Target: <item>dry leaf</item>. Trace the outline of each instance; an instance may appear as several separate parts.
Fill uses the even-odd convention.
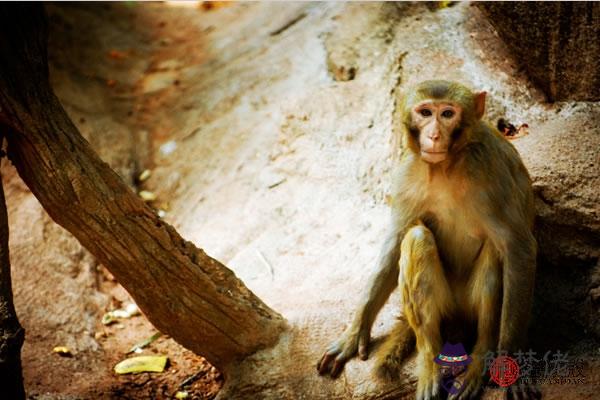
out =
[[[139,195],[144,201],[149,202],[156,200],[157,196],[152,192],[144,190],[143,190],[138,193]]]
[[[135,303],[130,303],[123,309],[118,309],[111,311],[107,312],[102,318],[102,324],[108,325],[114,322],[118,319],[127,319],[140,314],[139,309]]]
[[[123,374],[147,372],[163,372],[166,366],[168,360],[167,356],[139,356],[126,359],[115,365],[114,370],[117,374]]]
[[[53,352],[58,354],[59,355],[65,357],[72,357],[73,355],[69,348],[65,346],[57,346],[53,348]]]
[[[142,171],[138,177],[138,181],[140,182],[144,182],[146,180],[151,176],[151,171],[148,169],[144,169],[146,170]]]

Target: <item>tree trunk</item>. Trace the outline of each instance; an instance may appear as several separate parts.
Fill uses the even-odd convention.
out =
[[[6,205],[2,183],[0,178],[0,385],[5,397],[16,400],[25,398],[25,394],[22,377],[20,353],[24,338],[24,330],[19,323],[15,310],[12,296],[10,264],[8,243],[9,231]],[[2,139],[0,134],[0,144]]]
[[[151,322],[161,331],[173,337],[177,342],[208,359],[213,365],[222,368],[228,364],[276,341],[284,325],[282,317],[264,304],[227,268],[182,238],[122,182],[115,172],[97,156],[72,123],[51,89],[48,78],[45,17],[41,5],[1,5],[0,14],[0,122],[8,131],[8,154],[23,180],[53,219],[70,232],[95,256],[102,262],[128,291]]]

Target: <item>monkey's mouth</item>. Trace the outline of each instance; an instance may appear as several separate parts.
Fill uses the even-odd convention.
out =
[[[431,151],[421,150],[421,158],[425,161],[431,163],[437,163],[442,161],[446,159],[447,151]]]

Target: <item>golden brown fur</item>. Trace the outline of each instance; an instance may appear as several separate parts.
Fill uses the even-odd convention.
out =
[[[476,340],[471,352],[473,362],[461,378],[466,384],[458,397],[464,400],[476,396],[482,384],[483,358],[486,352],[500,350],[512,352],[523,348],[531,304],[535,271],[536,244],[531,230],[534,216],[533,195],[529,176],[516,150],[491,126],[480,119],[484,111],[485,93],[476,94],[461,85],[444,81],[427,81],[412,89],[398,106],[398,130],[403,148],[394,173],[393,211],[388,238],[384,244],[377,270],[370,282],[352,324],[340,339],[332,344],[319,363],[318,368],[321,373],[339,374],[345,362],[358,351],[365,359],[371,327],[376,315],[396,285],[400,286],[405,322],[400,322],[378,352],[377,365],[390,376],[410,350],[413,334],[416,339],[418,384],[417,399],[428,399],[438,394],[439,370],[433,360],[443,345],[442,321],[459,317],[476,327]],[[432,147],[437,152],[433,158],[423,150],[425,129]],[[441,114],[445,108],[449,113]]]

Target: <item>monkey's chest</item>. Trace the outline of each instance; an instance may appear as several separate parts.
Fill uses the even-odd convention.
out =
[[[470,217],[468,210],[458,206],[454,207],[438,207],[428,210],[422,217],[423,223],[433,232],[440,257],[445,270],[450,273],[459,274],[468,273],[471,269],[476,259],[483,244],[484,238],[482,230],[476,220]]]

